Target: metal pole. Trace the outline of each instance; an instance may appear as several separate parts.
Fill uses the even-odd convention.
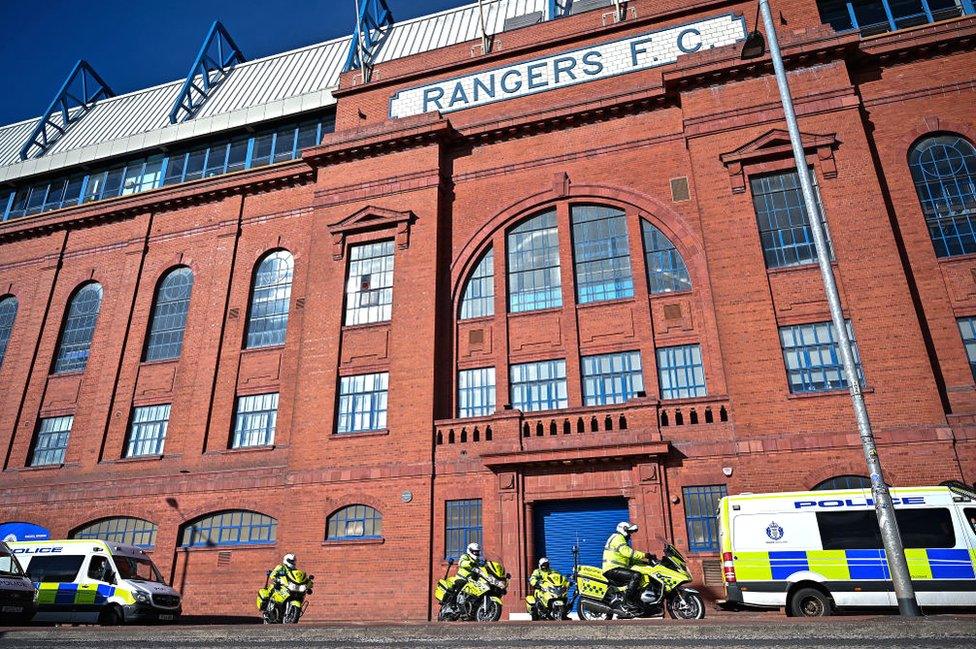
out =
[[[921,612],[917,603],[906,560],[890,493],[885,482],[861,387],[833,273],[819,206],[814,194],[813,184],[802,145],[792,99],[768,0],[759,0],[760,7],[781,100],[784,111],[807,214],[814,241],[844,371],[849,387],[862,445],[871,480],[873,498],[889,567],[900,613],[904,616],[920,616]]]

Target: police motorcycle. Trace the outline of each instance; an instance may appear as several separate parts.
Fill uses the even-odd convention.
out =
[[[540,561],[540,569],[538,578],[531,584],[532,592],[525,597],[527,611],[533,621],[540,620],[567,620],[571,606],[568,594],[570,583],[568,579],[556,570],[548,570],[549,564],[548,559],[544,558]],[[532,577],[537,577],[535,572]]]
[[[697,590],[684,586],[693,580],[685,559],[672,544],[665,542],[663,556],[659,561],[654,555],[649,555],[646,563],[632,566],[631,570],[639,573],[642,577],[639,601],[635,606],[627,606],[626,597],[627,585],[612,584],[602,569],[594,566],[579,565],[579,548],[574,546],[574,577],[580,597],[579,615],[582,620],[611,620],[615,615],[618,619],[661,617],[665,608],[673,619],[704,619],[705,607],[703,599]]]
[[[456,594],[453,587],[458,580],[464,578],[457,575],[447,576],[455,560],[450,557],[444,579],[439,579],[434,592],[435,598],[440,604],[438,621],[498,621],[502,614],[502,596],[506,595],[510,576],[500,562],[479,559],[474,565],[466,581]]]
[[[312,593],[314,576],[308,574],[295,568],[285,567],[284,574],[270,582],[272,571],[267,571],[265,587],[259,590],[256,603],[263,616],[263,623],[268,624],[296,624],[304,613],[307,606],[306,597]]]

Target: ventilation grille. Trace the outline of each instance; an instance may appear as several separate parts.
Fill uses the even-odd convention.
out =
[[[689,200],[690,196],[688,177],[678,177],[670,180],[671,193],[673,202],[679,202]]]
[[[505,20],[503,27],[504,31],[514,30],[543,22],[544,16],[542,10],[519,16],[512,17]]]
[[[724,582],[722,564],[720,559],[702,559],[702,569],[704,584],[711,587],[717,587],[722,586]]]
[[[220,551],[217,555],[217,566],[226,566],[230,564],[231,558],[231,551]]]

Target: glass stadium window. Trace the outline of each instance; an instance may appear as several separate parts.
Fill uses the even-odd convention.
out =
[[[688,538],[689,549],[692,553],[713,552],[718,552],[719,548],[718,527],[718,508],[720,499],[727,496],[727,485],[709,485],[707,486],[694,486],[682,488]]]
[[[584,406],[594,406],[622,403],[634,397],[639,392],[644,390],[640,351],[626,352],[582,357],[582,364]]]
[[[445,557],[456,559],[462,555],[470,543],[482,543],[482,499],[470,499],[468,500],[450,500],[445,502]]]
[[[653,294],[686,291],[692,288],[689,274],[683,258],[674,245],[657,227],[646,221],[642,221],[642,229],[645,261],[649,292]]]
[[[132,517],[117,517],[104,519],[87,524],[77,529],[68,536],[74,539],[97,539],[112,543],[128,544],[147,549],[154,548],[157,530],[157,526],[149,521]]]
[[[171,408],[170,404],[136,407],[133,410],[128,439],[126,457],[134,457],[162,455],[169,421]]]
[[[338,510],[328,517],[326,535],[326,540],[344,540],[377,539],[382,538],[382,515],[375,508],[364,505],[351,505]]]
[[[269,446],[274,443],[279,396],[278,392],[265,394],[238,397],[235,414],[235,422],[231,448],[239,448],[262,446]]]
[[[566,368],[565,359],[511,365],[510,370],[512,403],[514,407],[524,412],[559,409],[568,407]]]
[[[2,367],[8,345],[12,332],[18,309],[18,300],[14,297],[9,295],[0,299],[0,367]]]
[[[458,374],[458,418],[489,416],[495,412],[496,396],[495,367],[461,370]]]
[[[679,399],[706,396],[706,386],[700,344],[695,344],[660,348],[657,351],[658,369],[661,399]]]
[[[816,263],[817,256],[801,191],[798,175],[794,170],[751,178],[750,182],[762,246],[767,268],[786,267]],[[819,194],[815,183],[814,188],[816,192],[823,225],[828,234],[828,247],[830,242]]]
[[[258,264],[255,274],[248,319],[245,348],[253,348],[284,344],[287,329],[293,272],[293,256],[286,250],[277,250],[266,255]]]
[[[85,370],[89,356],[91,343],[99,314],[102,297],[102,286],[97,283],[90,283],[85,285],[71,298],[59,342],[53,369],[54,373]]]
[[[577,299],[580,304],[632,297],[634,292],[625,212],[615,208],[593,205],[579,205],[571,207],[571,218],[576,279]]]
[[[33,447],[30,466],[39,466],[63,464],[70,434],[73,423],[73,416],[44,418],[40,420]]]
[[[338,434],[384,430],[387,426],[389,373],[384,372],[363,375],[340,377],[339,410],[337,428]]]
[[[150,329],[143,360],[150,361],[178,358],[181,352],[188,311],[194,278],[191,270],[187,267],[178,267],[168,272],[160,283],[157,292],[151,320]]]
[[[836,331],[832,322],[821,322],[780,327],[780,337],[791,393],[826,391],[848,388],[848,384],[841,362],[836,336]],[[864,380],[859,353],[850,321],[847,321],[847,332],[852,344],[857,369],[862,385]]]
[[[955,134],[943,134],[925,138],[913,146],[909,154],[909,165],[937,258],[976,252],[976,149],[971,142]]]
[[[976,379],[976,317],[966,317],[964,318],[959,318],[957,322],[965,348],[972,374]],[[2,310],[2,303],[0,303],[0,362],[2,362],[2,346],[3,342],[2,337],[2,321],[3,317]]]
[[[350,260],[346,292],[345,326],[390,321],[392,313],[392,304],[394,261],[394,244],[392,240],[351,246],[349,256]]]
[[[974,13],[972,0],[818,0],[818,6],[822,22],[831,25],[836,31],[859,30],[863,37],[939,21]]]
[[[255,512],[240,510],[233,510],[204,516],[185,526],[182,531],[180,547],[215,547],[241,545],[272,544],[276,542],[277,520],[269,516]]]
[[[493,249],[489,248],[473,271],[463,291],[460,314],[460,320],[493,315],[494,309],[494,284],[493,261]]]
[[[510,312],[521,312],[558,307],[562,305],[558,233],[556,221],[556,210],[550,210],[522,222],[508,233],[508,287]]]
[[[812,490],[856,489],[871,489],[871,484],[870,480],[867,476],[853,475],[841,475],[829,478],[812,487]]]

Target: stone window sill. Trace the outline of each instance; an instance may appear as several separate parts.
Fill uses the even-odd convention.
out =
[[[381,545],[385,543],[385,538],[380,537],[378,538],[367,538],[357,539],[353,538],[349,539],[327,539],[322,542],[322,546],[349,546],[372,545]]]
[[[335,433],[328,438],[332,440],[345,439],[352,439],[364,437],[383,436],[389,435],[389,429],[381,429],[383,430],[369,431],[348,432],[342,433]]]
[[[790,399],[806,399],[819,397],[845,395],[849,395],[850,393],[848,388],[835,389],[818,391],[814,391],[798,393],[790,393],[787,398]],[[874,394],[874,388],[866,387],[862,389],[862,394]]]

